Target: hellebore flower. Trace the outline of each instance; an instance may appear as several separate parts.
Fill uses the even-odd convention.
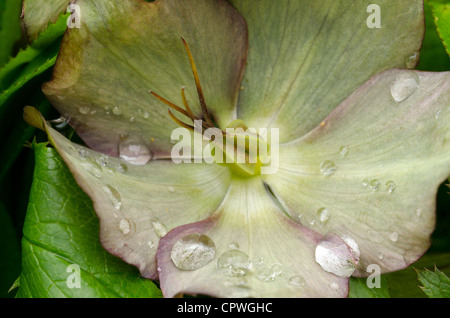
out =
[[[119,1],[80,1],[81,27],[69,29],[64,38],[52,79],[42,87],[47,97],[90,148],[74,144],[54,129],[31,108],[26,108],[25,117],[29,122],[47,131],[51,142],[64,159],[79,184],[92,199],[100,221],[102,244],[107,250],[139,268],[142,276],[159,281],[165,297],[186,293],[228,297],[345,297],[348,293],[348,276],[368,276],[367,268],[374,263],[383,273],[404,268],[419,258],[428,248],[435,221],[434,210],[437,187],[450,173],[450,74],[422,72],[405,69],[415,67],[424,32],[422,1],[366,1],[326,0],[316,1],[160,0],[149,3],[141,0]],[[194,119],[200,120],[200,132],[206,128],[247,127],[279,129],[278,158],[270,158],[278,168],[274,173],[261,174],[261,157],[256,164],[173,163],[171,135],[180,126],[192,129]],[[375,2],[380,10],[380,26],[370,25],[368,7]]]

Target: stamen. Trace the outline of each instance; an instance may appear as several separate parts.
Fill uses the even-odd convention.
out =
[[[186,42],[183,37],[180,37],[183,42],[184,45],[188,55],[192,70],[194,77],[197,90],[200,103],[202,109],[203,117],[204,117],[206,122],[209,126],[213,127],[214,125],[208,111],[204,97],[202,88],[200,82],[196,66],[193,57],[189,48]]]
[[[164,98],[154,92],[150,90],[149,89],[149,93],[150,93],[158,99],[170,107],[186,116],[186,117],[191,118],[191,114],[190,114],[186,111],[180,107],[176,105]]]
[[[180,126],[190,130],[193,131],[195,130],[194,127],[183,122],[174,116],[174,114],[170,111],[172,110],[168,110],[168,112],[173,121],[179,125]]]
[[[189,115],[189,116],[191,119],[193,121],[197,119],[192,112],[188,104],[185,94],[185,89],[184,85],[181,89],[181,94],[182,98],[185,108]]]

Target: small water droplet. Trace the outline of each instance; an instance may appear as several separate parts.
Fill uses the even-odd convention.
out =
[[[88,151],[84,148],[79,148],[78,152],[81,158],[83,159],[87,157]]]
[[[443,110],[438,110],[437,112],[436,110],[435,117],[437,120],[439,118],[442,111]]]
[[[161,238],[166,235],[168,231],[167,230],[166,226],[162,223],[158,221],[153,221],[152,224],[154,230],[157,236]]]
[[[84,161],[80,164],[83,168],[95,177],[97,178],[101,178],[103,175],[103,171],[101,166],[94,160],[90,158],[88,159],[90,160]]]
[[[296,275],[289,278],[288,283],[289,285],[294,286],[302,287],[306,286],[306,282],[304,278],[303,277],[299,275]]]
[[[122,114],[122,110],[119,108],[120,107],[114,106],[112,110],[112,113],[117,116],[121,115]]]
[[[178,240],[173,246],[171,252],[171,259],[177,268],[183,270],[195,270],[204,266],[214,259],[216,250],[215,245],[211,238],[201,233],[192,233],[194,234],[189,234]]]
[[[124,174],[128,172],[128,166],[126,164],[122,163],[118,165],[117,170],[122,173],[124,173]]]
[[[320,166],[320,170],[323,175],[328,176],[332,175],[336,170],[336,167],[333,161],[328,160],[324,160],[321,164]]]
[[[155,246],[154,242],[150,240],[150,241],[147,242],[147,245],[151,248],[149,249],[153,249],[154,245]]]
[[[175,191],[175,187],[171,186],[170,187],[169,185],[168,190],[170,193],[174,193]]]
[[[416,215],[420,217],[422,214],[422,209],[421,208],[417,208],[416,211]]]
[[[123,218],[120,222],[119,229],[120,227],[121,232],[125,235],[129,233],[131,228],[131,226],[128,220],[124,219]]]
[[[118,210],[121,208],[122,204],[122,202],[120,194],[118,190],[114,187],[110,185],[107,185],[103,187],[103,188],[106,193],[107,194],[110,201],[116,210]]]
[[[386,185],[385,183],[388,193],[391,194],[396,188],[396,183],[394,181],[390,180],[386,182]]]
[[[398,234],[397,232],[393,232],[389,234],[389,239],[394,242],[397,242],[398,240]]]
[[[329,220],[331,215],[328,209],[327,209],[323,207],[317,211],[317,215],[319,222],[324,223],[325,223]]]
[[[84,106],[80,107],[79,106],[78,110],[81,114],[86,115],[90,113],[91,111],[90,107]]]
[[[368,179],[364,179],[362,182],[362,185],[365,187],[367,187],[369,183],[369,180]]]
[[[377,179],[372,179],[369,184],[369,186],[374,192],[378,190],[380,186],[380,181]]]
[[[345,156],[348,154],[349,150],[347,146],[342,146],[339,150],[340,155],[344,157]]]
[[[338,290],[339,289],[339,285],[335,282],[331,283],[330,287],[335,290]]]
[[[231,242],[228,244],[228,248],[231,249],[239,249],[239,243],[235,242]]]
[[[390,87],[390,91],[393,98],[397,103],[401,102],[405,100],[411,96],[419,87],[420,79],[416,72],[412,71],[405,71],[400,73]]]
[[[120,139],[119,146],[119,155],[122,159],[131,164],[138,165],[145,165],[153,156],[153,155],[149,148],[137,138],[126,137]]]
[[[278,263],[273,263],[269,266],[267,266],[263,264],[259,265],[257,263],[254,268],[255,274],[258,279],[264,282],[267,282],[272,281],[281,276],[282,272],[282,265]]]
[[[411,55],[411,56],[406,59],[406,66],[408,69],[412,69],[415,68],[420,57],[420,56],[419,52],[416,52]]]
[[[219,272],[227,276],[236,277],[245,276],[249,271],[251,267],[251,262],[247,254],[237,249],[230,249],[222,254],[217,261],[217,268]]]

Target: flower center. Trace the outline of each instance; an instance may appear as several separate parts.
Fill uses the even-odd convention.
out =
[[[172,120],[180,126],[194,132],[202,135],[202,140],[209,140],[209,150],[214,162],[220,164],[229,166],[232,172],[237,175],[247,177],[257,175],[261,173],[261,167],[265,161],[269,149],[269,145],[266,141],[267,137],[257,132],[256,129],[249,129],[242,120],[238,119],[229,124],[224,131],[219,129],[214,123],[209,113],[206,103],[195,63],[190,50],[185,40],[181,37],[185,48],[188,55],[197,90],[200,105],[202,112],[202,119],[194,115],[187,101],[185,94],[185,87],[181,87],[181,95],[184,106],[184,109],[178,106],[151,90],[148,92],[169,107],[168,113]],[[192,125],[182,121],[175,116],[172,110],[174,110],[185,117],[192,122]]]

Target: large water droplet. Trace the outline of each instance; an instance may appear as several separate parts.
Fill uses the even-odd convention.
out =
[[[329,160],[324,160],[321,164],[320,166],[320,170],[323,175],[327,176],[331,175],[336,171],[336,167],[334,162]]]
[[[114,208],[118,210],[121,208],[122,204],[122,202],[120,194],[118,190],[114,187],[110,185],[107,185],[103,187],[103,188],[107,195]]]
[[[216,250],[215,245],[211,238],[201,233],[192,233],[194,234],[189,234],[177,241],[173,246],[171,252],[171,258],[176,267],[182,270],[195,270],[201,268],[214,259]]]
[[[131,164],[138,165],[143,165],[147,163],[153,156],[151,150],[142,142],[137,138],[126,137],[120,139],[119,146],[119,155],[122,159]]]
[[[331,214],[328,209],[327,209],[323,207],[317,211],[317,217],[320,223],[326,223],[330,218]]]
[[[407,71],[400,73],[390,87],[390,91],[393,98],[396,102],[401,102],[405,100],[413,94],[417,90],[419,86],[420,80],[419,76],[413,71]]]
[[[350,277],[356,268],[359,259],[354,255],[353,250],[344,240],[333,234],[328,234],[316,245],[315,256],[316,262],[326,271],[337,275],[341,277]]]
[[[245,276],[249,271],[251,267],[251,262],[249,256],[243,252],[237,249],[230,249],[222,254],[217,261],[217,268],[219,272],[227,276],[236,277]]]

